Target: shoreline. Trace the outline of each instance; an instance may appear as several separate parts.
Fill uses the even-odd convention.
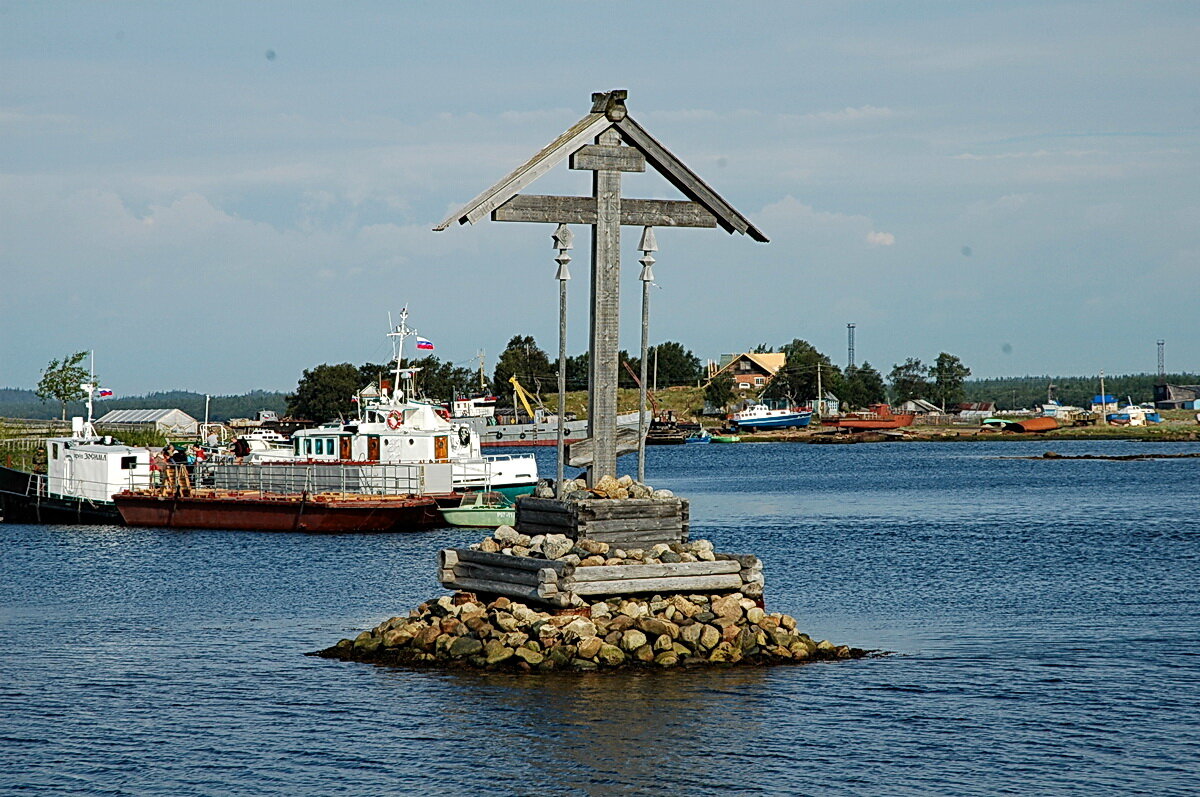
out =
[[[1200,442],[1200,425],[1185,426],[1173,424],[1167,426],[1125,427],[1067,427],[1045,432],[1024,433],[992,430],[974,427],[968,428],[938,427],[906,427],[895,430],[888,430],[889,434],[867,431],[852,433],[834,433],[826,430],[790,432],[741,434],[741,442],[765,443],[840,444],[877,443],[967,442],[1014,442],[1070,440],[1121,441],[1159,443]]]

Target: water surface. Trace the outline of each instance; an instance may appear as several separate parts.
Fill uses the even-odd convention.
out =
[[[320,536],[0,524],[0,789],[102,794],[357,793],[604,793],[949,794],[1140,792],[1192,794],[1200,782],[1200,584],[1199,459],[1128,462],[1008,459],[1043,453],[1045,442],[822,446],[750,444],[650,448],[647,480],[692,500],[693,537],[710,537],[720,550],[757,553],[766,563],[768,609],[792,613],[812,636],[895,654],[861,661],[709,672],[523,676],[417,672],[303,657],[436,595],[434,553],[478,538],[478,531],[442,530],[419,534]],[[1059,453],[1128,453],[1149,450],[1144,443],[1055,441]],[[1200,451],[1198,444],[1160,444],[1154,453]],[[538,451],[546,472],[553,473],[552,452]]]

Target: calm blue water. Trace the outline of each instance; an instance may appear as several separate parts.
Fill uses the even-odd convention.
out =
[[[320,537],[0,524],[0,789],[103,794],[364,793],[475,794],[739,793],[806,794],[1195,793],[1200,786],[1200,459],[1135,462],[1006,460],[997,457],[1042,453],[1046,442],[838,446],[760,445],[663,447],[649,449],[649,481],[692,498],[693,537],[710,537],[721,550],[758,553],[766,564],[768,608],[792,613],[815,638],[896,652],[890,657],[788,668],[598,676],[497,676],[392,670],[302,656],[442,593],[434,579],[434,551],[477,539],[478,532],[439,531],[417,535]],[[1055,443],[1062,453],[1200,452],[1200,444]]]

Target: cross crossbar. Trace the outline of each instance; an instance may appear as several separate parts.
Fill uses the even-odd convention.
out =
[[[597,203],[594,197],[527,195],[519,194],[492,212],[492,221],[560,223],[591,225],[597,224]],[[622,198],[620,223],[624,226],[716,228],[718,220],[700,204],[688,201],[666,200],[647,200]]]

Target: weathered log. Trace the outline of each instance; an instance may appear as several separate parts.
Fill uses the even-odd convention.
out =
[[[691,592],[737,590],[742,586],[741,578],[735,574],[614,580],[575,583],[569,591],[579,595],[619,595],[652,592]]]
[[[461,577],[456,577],[451,581],[443,581],[443,586],[448,589],[481,593],[501,595],[533,601],[538,601],[561,607],[569,605],[569,596],[563,593],[551,592],[540,587],[532,587],[505,582]]]
[[[501,567],[515,568],[524,570],[535,571],[545,568],[551,568],[559,572],[571,568],[566,562],[529,557],[524,557],[466,549],[450,549],[456,554],[458,561]]]
[[[530,586],[537,586],[544,583],[552,583],[557,584],[557,575],[554,570],[548,568],[535,572],[521,569],[496,567],[466,562],[460,562],[453,570],[456,577],[493,581],[499,581]],[[549,577],[542,577],[541,572],[549,573]]]
[[[572,583],[681,576],[696,576],[729,574],[737,572],[737,563],[724,561],[704,562],[690,562],[579,567],[575,569],[573,574],[560,581],[560,587]]]

